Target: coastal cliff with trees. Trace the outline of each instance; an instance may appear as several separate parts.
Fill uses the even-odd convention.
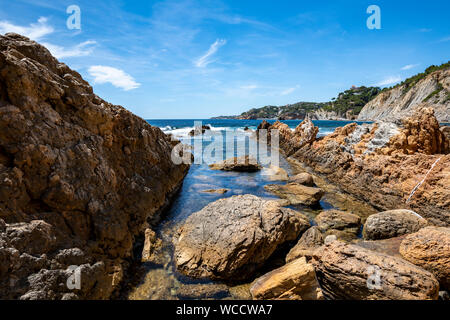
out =
[[[372,121],[404,118],[413,115],[419,104],[426,103],[435,111],[435,115],[439,122],[450,122],[450,62],[439,65],[432,65],[422,72],[411,77],[392,87],[381,88],[377,87],[353,86],[349,89],[339,93],[337,97],[328,102],[300,102],[283,106],[267,106],[260,108],[254,108],[235,116],[220,116],[213,119],[270,119],[285,120],[304,119],[307,114],[314,120],[351,120]]]

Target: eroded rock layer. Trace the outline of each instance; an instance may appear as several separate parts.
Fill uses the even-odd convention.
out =
[[[433,224],[444,226],[450,226],[450,166],[449,141],[436,120],[433,109],[424,107],[402,122],[381,122],[360,125],[353,123],[337,128],[335,132],[322,138],[314,139],[300,147],[293,148],[291,143],[283,144],[282,141],[297,141],[291,137],[297,133],[291,131],[285,135],[284,130],[280,130],[280,147],[293,159],[301,162],[337,185],[343,190],[369,203],[379,210],[408,209],[416,212]]]

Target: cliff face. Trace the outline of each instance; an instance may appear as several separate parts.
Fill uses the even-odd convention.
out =
[[[337,185],[343,190],[369,203],[380,210],[409,209],[416,211],[432,224],[443,226],[450,226],[450,154],[449,140],[440,129],[432,108],[424,108],[417,111],[412,117],[405,119],[402,123],[382,122],[358,125],[354,123],[336,129],[334,133],[318,139],[308,139],[309,143],[293,146],[283,141],[294,141],[302,136],[296,133],[280,131],[280,147],[295,161],[301,162]]]
[[[439,122],[450,122],[450,68],[435,71],[422,79],[409,89],[404,85],[398,86],[386,91],[382,92],[375,98],[366,104],[358,116],[358,120],[384,120],[401,119],[410,116],[419,108],[422,103],[426,103],[435,110],[435,115]]]
[[[171,160],[172,141],[162,132],[121,107],[108,103],[94,94],[91,86],[77,73],[55,59],[46,48],[17,34],[8,34],[0,38],[0,298],[42,299],[109,298],[120,283],[130,260],[135,236],[142,234],[148,223],[168,203],[168,199],[179,187],[188,169],[185,165],[175,166]],[[65,285],[71,273],[66,270],[71,265],[80,266],[81,288],[72,290]]]

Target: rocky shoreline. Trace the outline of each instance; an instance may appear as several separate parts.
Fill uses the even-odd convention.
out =
[[[232,290],[240,292],[234,296],[257,299],[409,299],[434,300],[445,296],[449,289],[450,251],[450,144],[447,130],[440,127],[432,108],[424,103],[412,117],[400,121],[363,124],[352,123],[336,129],[334,133],[317,138],[318,130],[308,116],[294,131],[279,121],[273,124],[263,121],[252,138],[259,139],[261,130],[269,130],[269,144],[272,130],[278,130],[280,148],[294,169],[292,174],[279,167],[264,168],[250,155],[228,159],[205,168],[224,175],[263,172],[270,173],[270,184],[264,185],[264,191],[274,196],[270,199],[250,194],[231,195],[230,189],[202,187],[199,192],[219,198],[185,217],[170,238],[173,256],[166,259],[161,250],[166,243],[154,231],[161,215],[181,186],[190,166],[185,164],[175,165],[170,158],[176,141],[156,128],[119,106],[110,104],[94,94],[91,86],[77,73],[58,61],[41,45],[17,34],[8,34],[0,37],[0,299],[100,299],[119,298],[119,290],[130,281],[130,267],[136,264],[174,265],[179,277],[219,281],[215,283],[181,284],[175,293],[178,298],[208,299],[226,296]],[[74,265],[84,281],[79,288],[69,287]],[[157,278],[165,270],[155,269],[146,276]],[[334,205],[330,208],[321,208],[320,203],[325,198]],[[202,135],[209,130],[205,127],[191,135]],[[162,286],[173,285],[162,276]],[[276,265],[268,263],[278,257]]]

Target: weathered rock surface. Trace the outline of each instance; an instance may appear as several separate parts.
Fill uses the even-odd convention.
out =
[[[298,212],[280,206],[278,202],[264,200],[252,195],[245,195],[221,199],[208,205],[198,212],[191,215],[180,229],[179,236],[175,241],[175,247],[174,260],[179,271],[186,275],[198,278],[205,278],[233,280],[243,280],[264,263],[280,245],[287,241],[293,241],[310,226],[307,218]]]
[[[439,129],[439,124],[433,114],[433,109],[423,108],[412,117],[404,120],[403,124],[387,123],[378,123],[359,126],[354,123],[336,129],[335,132],[297,150],[291,158],[302,163],[324,177],[330,182],[338,185],[343,190],[381,210],[390,210],[403,208],[413,210],[432,224],[444,226],[450,226],[450,192],[448,186],[450,182],[450,165],[449,142],[445,136]]]
[[[400,252],[403,257],[414,264],[427,270],[434,274],[441,284],[441,288],[449,290],[450,288],[450,228],[438,227],[431,227],[431,226],[422,229],[415,233],[408,235],[402,242],[400,246]]]
[[[317,300],[322,298],[322,294],[317,282],[315,275],[314,267],[306,261],[306,257],[302,257],[291,262],[262,276],[254,281],[250,289],[253,299],[269,300],[267,299],[303,300]]]
[[[411,116],[423,102],[428,102],[435,112],[437,119],[441,122],[450,122],[450,100],[447,98],[450,91],[450,68],[437,71],[430,74],[406,91],[404,85],[399,86],[381,93],[376,97],[365,105],[358,116],[358,120],[384,120],[399,119]]]
[[[285,185],[271,184],[263,187],[268,191],[284,199],[287,199],[292,205],[296,205],[301,204],[310,206],[315,205],[319,202],[322,197],[324,193],[320,188],[309,187],[296,183],[289,183]]]
[[[325,297],[335,299],[378,300],[384,299],[405,300],[426,300],[438,298],[439,284],[435,277],[429,272],[402,259],[362,248],[354,245],[346,244],[340,241],[334,241],[324,246],[318,255],[314,256],[312,262],[314,266],[319,283]]]
[[[361,225],[361,221],[360,217],[354,214],[342,211],[336,210],[327,210],[321,212],[315,219],[317,223],[319,230],[327,235],[334,234],[340,238],[346,238],[357,235]]]
[[[271,134],[274,134],[273,130],[277,130],[278,135],[279,139],[279,145],[283,152],[288,156],[292,155],[296,150],[314,141],[319,130],[319,128],[314,126],[314,125],[307,115],[304,120],[298,125],[294,131],[291,130],[287,124],[277,121],[272,125],[265,121],[260,124],[257,129],[256,134],[259,139],[265,139],[262,137],[267,137],[267,141],[271,144]],[[263,129],[265,131],[259,131]],[[259,133],[265,133],[262,135]]]
[[[0,288],[0,298],[11,299],[109,298],[120,282],[132,253],[134,238],[146,229],[148,219],[155,218],[181,183],[188,167],[174,165],[171,160],[172,142],[163,132],[119,106],[109,104],[94,94],[91,86],[77,73],[55,59],[46,48],[17,34],[0,35],[0,220],[5,221],[0,226]],[[81,266],[81,290],[69,290],[66,285],[69,265]]]
[[[427,221],[410,210],[400,209],[396,210],[392,210],[378,213],[369,216],[364,224],[363,233],[364,238],[370,240],[375,240],[391,238],[415,232],[427,225]]]
[[[310,173],[303,172],[305,173],[300,173],[291,177],[289,177],[289,182],[292,182],[300,184],[311,187],[314,186],[314,181],[312,175],[308,174]]]
[[[313,256],[314,251],[324,243],[324,239],[322,234],[318,227],[314,226],[306,231],[301,237],[297,244],[290,250],[286,257],[286,262],[288,263],[294,260],[304,256],[309,258]]]
[[[223,161],[209,165],[212,170],[232,171],[245,172],[253,172],[261,170],[262,166],[258,164],[256,159],[252,156],[246,155],[247,156],[235,157],[231,158]]]

